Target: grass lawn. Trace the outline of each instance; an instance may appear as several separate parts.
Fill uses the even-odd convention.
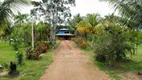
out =
[[[40,76],[41,77],[48,65],[52,63],[52,51],[48,51],[45,56],[44,56],[39,60],[26,60],[25,55],[24,56],[24,64],[20,66],[21,65],[16,66],[18,67],[17,70],[20,71],[20,76],[13,78],[7,76],[5,77],[0,77],[0,80],[39,80]],[[11,46],[8,45],[10,44],[0,41],[0,64],[4,64],[5,66],[5,67],[10,64],[8,63],[11,61],[17,62],[16,61],[16,54],[14,50]],[[27,48],[20,48],[20,51],[24,52],[22,53],[25,54],[25,49]],[[9,68],[5,68],[5,70],[9,70],[7,69]]]

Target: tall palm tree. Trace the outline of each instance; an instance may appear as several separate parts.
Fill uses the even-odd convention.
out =
[[[100,15],[98,14],[87,14],[86,20],[90,23],[92,27],[96,27],[94,26],[97,25],[99,21],[100,17]]]
[[[92,33],[92,44],[94,44],[94,34],[95,30],[94,29],[95,27],[99,22],[101,18],[99,14],[87,14],[86,20],[88,21],[91,26],[90,32]]]
[[[128,27],[131,27],[142,28],[142,0],[104,0],[102,1],[107,1],[117,10],[118,10],[124,19],[123,20],[125,24],[127,24]],[[101,1],[103,0],[99,0]]]

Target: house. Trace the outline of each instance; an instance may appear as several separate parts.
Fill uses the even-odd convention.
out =
[[[55,35],[57,36],[61,39],[70,40],[73,36],[74,38],[74,34],[71,34],[69,30],[70,29],[63,28],[61,29],[59,29],[58,33]]]

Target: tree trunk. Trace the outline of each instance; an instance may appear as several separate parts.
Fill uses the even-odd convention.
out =
[[[32,24],[32,49],[34,49],[34,21]]]
[[[53,48],[55,44],[55,28],[53,27],[51,27],[50,36],[50,40],[52,44]]]

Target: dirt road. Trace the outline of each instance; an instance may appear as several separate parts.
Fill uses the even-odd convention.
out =
[[[73,45],[72,47],[72,43],[73,42],[65,40],[67,41],[61,41],[60,45],[58,47],[55,52],[54,61],[45,72],[45,74],[39,79],[42,80],[111,80],[109,76],[105,73],[103,71],[99,70],[97,66],[88,64],[89,60],[88,61],[88,56],[80,54],[80,50],[76,48]]]

